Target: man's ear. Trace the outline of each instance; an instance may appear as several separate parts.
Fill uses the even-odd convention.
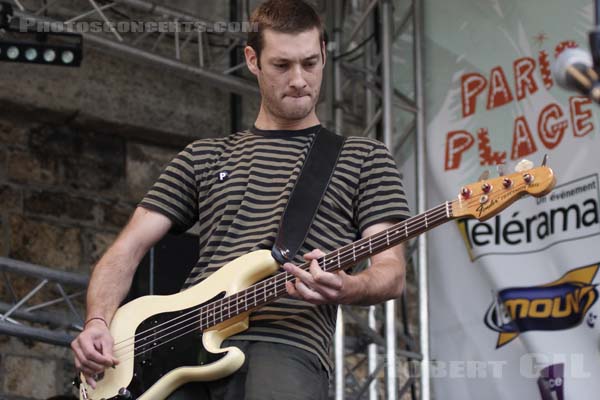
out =
[[[244,52],[247,66],[251,73],[256,76],[258,75],[260,69],[258,65],[258,59],[255,51],[251,46],[247,46],[244,48]]]
[[[323,60],[323,68],[325,67],[327,56],[327,50],[326,46],[325,41],[322,41],[321,46],[321,52]]]

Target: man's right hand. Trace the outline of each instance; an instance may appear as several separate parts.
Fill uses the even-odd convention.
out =
[[[78,371],[82,371],[86,381],[92,388],[96,388],[96,377],[103,372],[106,368],[114,366],[118,364],[118,359],[113,356],[113,347],[114,341],[107,326],[103,320],[97,319],[88,321],[84,329],[70,345],[74,353],[75,365]]]

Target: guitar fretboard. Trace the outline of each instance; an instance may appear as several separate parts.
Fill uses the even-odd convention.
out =
[[[452,219],[452,202],[446,202],[423,213],[398,223],[383,231],[345,246],[318,259],[319,264],[324,271],[331,272],[347,269],[374,254],[378,253],[421,234]],[[271,302],[287,294],[285,286],[286,282],[295,280],[295,276],[285,272],[281,272],[238,292],[200,307],[200,327],[202,331],[243,313],[260,307]],[[299,267],[308,271],[309,263],[305,263]]]

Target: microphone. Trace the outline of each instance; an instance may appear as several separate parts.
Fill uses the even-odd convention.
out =
[[[591,55],[587,52],[578,48],[564,50],[552,66],[552,74],[558,85],[568,90],[574,90],[584,94],[596,102],[600,104],[600,84],[599,77],[593,67],[593,63]]]

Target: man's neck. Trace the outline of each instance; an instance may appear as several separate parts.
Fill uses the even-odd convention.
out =
[[[256,128],[263,130],[299,130],[308,128],[320,124],[320,122],[315,113],[314,110],[304,118],[299,120],[287,120],[275,117],[266,112],[261,108],[261,109],[255,123]]]

